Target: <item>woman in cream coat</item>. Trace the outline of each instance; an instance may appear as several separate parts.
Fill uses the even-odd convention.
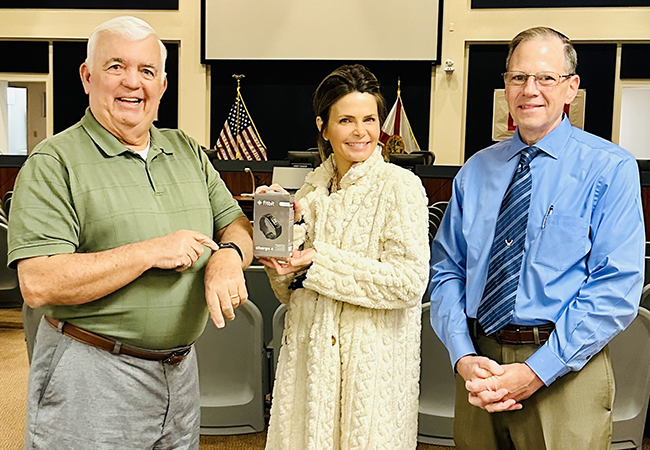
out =
[[[428,277],[427,200],[420,179],[408,171],[385,162],[377,144],[386,109],[377,79],[361,65],[340,67],[322,81],[313,98],[319,132],[319,148],[329,156],[308,178],[296,195],[298,219],[294,234],[294,248],[299,248],[287,263],[264,260],[272,286],[279,299],[288,305],[274,391],[266,450],[357,450],[377,449],[396,450],[416,448],[420,357],[421,301]]]

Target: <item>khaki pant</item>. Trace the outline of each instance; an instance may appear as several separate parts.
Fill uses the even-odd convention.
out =
[[[608,348],[606,347],[596,355],[578,372],[571,372],[557,380],[548,387],[542,387],[529,398],[523,401],[521,410],[491,414],[470,404],[462,377],[456,376],[456,406],[454,428],[454,439],[458,450],[609,450],[612,433],[612,410],[614,399],[614,378]],[[482,355],[504,364],[524,361],[538,349],[535,345],[500,344],[495,340],[480,336],[476,343]]]

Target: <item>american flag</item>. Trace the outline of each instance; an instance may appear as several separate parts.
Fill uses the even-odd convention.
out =
[[[239,89],[234,103],[231,108],[215,146],[218,158],[225,160],[230,160],[241,159],[251,161],[255,160],[260,161],[267,161],[267,155],[266,148],[262,141],[250,117],[240,92]]]

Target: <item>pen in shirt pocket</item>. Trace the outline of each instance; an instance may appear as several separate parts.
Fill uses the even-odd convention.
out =
[[[544,229],[546,225],[547,218],[552,214],[554,207],[554,205],[550,205],[550,206],[544,217],[542,225],[542,229]]]

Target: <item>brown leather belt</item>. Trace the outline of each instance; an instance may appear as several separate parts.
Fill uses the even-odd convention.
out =
[[[170,364],[178,364],[190,353],[192,346],[184,347],[170,351],[168,350],[159,351],[136,348],[122,343],[96,334],[80,328],[73,325],[68,322],[58,320],[45,316],[45,321],[52,327],[66,336],[85,344],[116,354],[122,354],[142,359],[160,361]]]
[[[468,319],[468,323],[471,335],[475,338],[479,336],[484,336],[496,340],[500,343],[511,344],[533,344],[540,345],[546,342],[549,338],[555,327],[553,323],[550,323],[537,326],[523,326],[510,324],[492,334],[486,335],[476,319]]]

